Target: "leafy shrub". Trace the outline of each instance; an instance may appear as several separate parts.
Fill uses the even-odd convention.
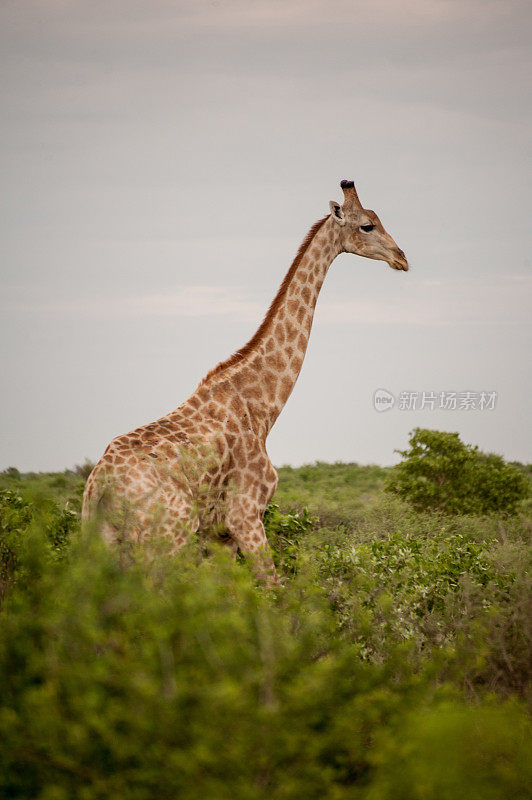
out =
[[[20,471],[15,467],[9,467],[4,470],[2,474],[10,478],[15,479],[20,479],[21,475]]]
[[[63,557],[71,535],[78,525],[78,515],[67,507],[62,509],[49,498],[36,497],[33,502],[24,499],[20,495],[8,490],[0,490],[0,602],[10,585],[22,575],[21,558],[27,547],[32,526],[37,520],[45,533],[48,552],[51,558],[58,559]]]
[[[431,510],[451,514],[485,514],[491,512],[515,513],[519,504],[528,494],[529,483],[522,471],[507,463],[498,455],[481,453],[478,448],[462,443],[458,434],[415,428],[409,440],[410,450],[398,451],[404,460],[390,471],[385,488],[409,502],[416,510]]]
[[[276,567],[286,574],[295,572],[300,544],[304,535],[308,533],[316,522],[315,518],[305,508],[298,512],[291,508],[286,514],[282,512],[277,504],[271,502],[266,509],[264,516],[264,524],[266,533],[273,555]]]
[[[352,529],[320,529],[303,539],[299,555],[300,569],[326,592],[339,630],[359,646],[361,658],[381,664],[399,652],[415,666],[432,659],[440,662],[442,674],[451,677],[471,695],[488,690],[506,694],[517,691],[525,696],[529,692],[532,678],[532,556],[526,524],[511,519],[503,523],[495,518],[445,517],[415,512],[390,498],[375,506]]]
[[[285,510],[289,508],[308,508],[312,514],[318,516],[322,524],[333,527],[339,524],[350,524],[360,513],[368,499],[375,497],[383,485],[388,469],[373,465],[361,465],[354,463],[339,463],[331,464],[318,462],[297,468],[287,466],[279,468],[279,484],[274,500]]]
[[[8,588],[14,580],[19,563],[19,555],[24,542],[24,535],[32,519],[32,509],[21,497],[9,491],[0,491],[0,601],[5,594]]]
[[[377,767],[375,781],[368,794],[368,800],[427,800],[432,797],[441,800],[455,800],[462,797],[471,800],[529,800],[532,786],[532,726],[530,720],[517,703],[511,701],[499,706],[470,707],[463,704],[446,702],[433,708],[417,710],[405,716],[398,730],[384,732],[372,760]]]
[[[0,473],[0,490],[7,489],[21,496],[25,501],[32,502],[39,497],[38,502],[53,500],[60,507],[67,506],[76,511],[81,510],[81,501],[85,480],[70,470],[52,473],[37,473],[33,472],[21,473],[17,470],[11,469]]]
[[[270,505],[264,521],[277,565],[286,577],[286,588],[270,593],[256,583],[246,562],[234,562],[213,543],[208,558],[199,559],[197,541],[173,557],[156,548],[135,550],[127,560],[88,531],[81,538],[75,514],[63,503],[80,481],[65,471],[68,487],[55,487],[52,473],[19,477],[16,491],[0,493],[1,556],[9,574],[0,620],[0,796],[43,800],[150,799],[156,797],[294,800],[320,798],[373,800],[484,797],[490,800],[527,797],[530,720],[516,693],[529,700],[532,674],[532,563],[529,521],[523,516],[445,516],[415,510],[392,495],[376,495],[357,510],[361,485],[374,478],[365,472],[358,481],[356,465],[316,465],[303,472],[309,493],[316,478],[320,508],[337,514],[338,495],[327,505],[327,493],[336,473],[343,492],[356,498],[337,528],[324,528],[306,511]],[[496,694],[512,699],[495,703]]]
[[[118,555],[91,536],[72,545],[68,562],[49,559],[47,536],[34,529],[22,560],[27,580],[12,589],[0,628],[0,795],[7,797],[80,800],[175,797],[192,800],[200,796],[231,800],[326,798],[449,797],[448,788],[464,786],[465,796],[477,797],[481,787],[492,792],[485,797],[525,796],[527,714],[519,704],[500,706],[485,701],[476,711],[459,699],[456,690],[434,687],[432,666],[414,673],[406,660],[391,651],[382,665],[360,660],[359,649],[338,635],[326,599],[309,574],[301,568],[285,591],[276,597],[255,584],[248,570],[218,551],[198,565],[186,550],[173,557],[143,559],[141,551],[127,569],[122,566]],[[392,794],[397,770],[407,777],[397,777],[400,794]],[[450,752],[453,740],[461,752]],[[442,692],[450,706],[441,706]]]
[[[88,478],[95,466],[94,462],[90,461],[89,459],[85,459],[84,464],[76,464],[73,469],[73,472],[77,475],[81,477],[85,480]]]
[[[194,566],[188,553],[122,568],[117,555],[97,541],[87,540],[72,552],[68,565],[49,562],[43,542],[36,541],[25,566],[29,578],[25,589],[14,590],[0,630],[0,738],[0,795],[13,797],[77,798],[170,797],[255,798],[348,797],[349,786],[368,772],[369,743],[377,726],[405,710],[421,690],[408,674],[390,687],[386,670],[361,663],[354,648],[329,638],[330,620],[326,607],[308,590],[304,603],[296,592],[276,602],[254,583],[247,571],[220,554]]]

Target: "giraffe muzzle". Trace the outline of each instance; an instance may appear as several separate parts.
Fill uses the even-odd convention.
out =
[[[388,262],[391,268],[400,271],[405,271],[405,272],[409,270],[409,265],[406,257],[404,252],[400,248],[396,248],[393,254],[393,258]]]

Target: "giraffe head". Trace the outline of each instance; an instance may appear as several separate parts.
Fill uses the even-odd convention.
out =
[[[392,269],[408,271],[409,267],[405,254],[386,231],[377,215],[374,211],[363,208],[358,197],[353,181],[342,180],[341,185],[344,195],[344,201],[342,205],[334,201],[330,201],[331,216],[340,228],[340,237],[343,251],[352,253],[376,260],[386,261]]]

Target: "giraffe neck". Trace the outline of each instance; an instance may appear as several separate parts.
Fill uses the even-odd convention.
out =
[[[329,216],[314,225],[303,243],[275,298],[261,326],[247,345],[209,373],[198,389],[210,390],[211,396],[223,404],[230,402],[233,410],[239,409],[246,426],[265,439],[289,397],[298,378],[306,351],[311,330],[316,303],[324,280],[331,263],[342,250],[338,227]]]

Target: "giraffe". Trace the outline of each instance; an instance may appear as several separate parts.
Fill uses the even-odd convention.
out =
[[[263,521],[264,510],[275,492],[278,477],[265,449],[266,438],[289,397],[300,373],[310,334],[318,295],[331,263],[343,251],[386,262],[395,270],[407,271],[409,266],[404,253],[383,227],[377,213],[362,207],[353,181],[342,180],[343,204],[331,200],[328,214],[311,227],[256,333],[242,348],[208,372],[195,391],[180,407],[163,417],[112,440],[87,480],[83,501],[83,521],[93,518],[106,481],[111,481],[114,495],[126,499],[134,510],[126,536],[142,542],[147,535],[150,519],[156,514],[159,528],[175,550],[185,543],[191,531],[199,531],[217,519],[221,538],[235,555],[238,549],[254,561],[259,578],[271,586],[280,583],[268,547]],[[102,535],[110,543],[118,538],[117,522],[102,522]],[[194,500],[201,487],[209,489],[214,500],[201,509]]]

